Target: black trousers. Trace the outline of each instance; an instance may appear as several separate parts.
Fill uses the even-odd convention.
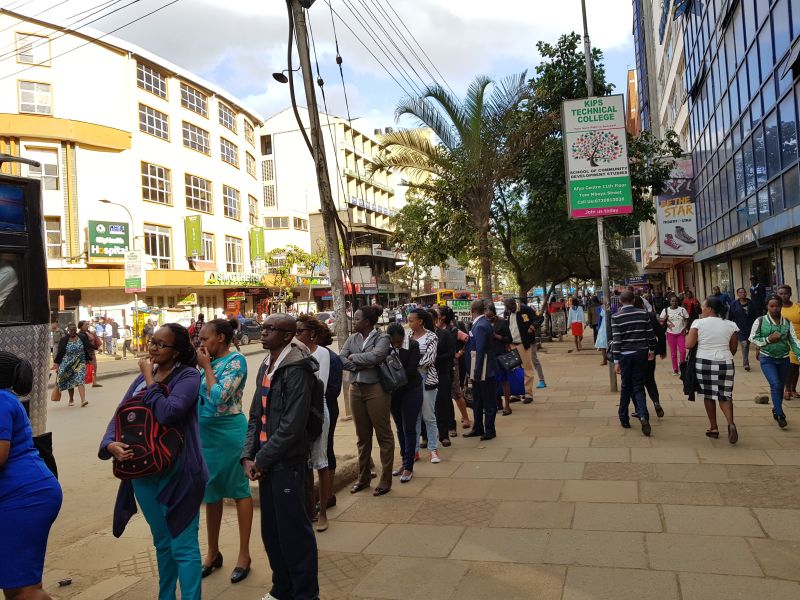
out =
[[[319,600],[317,543],[305,505],[306,465],[302,464],[270,472],[259,482],[262,538],[272,571],[272,595],[281,600]]]
[[[648,351],[644,350],[630,354],[624,354],[620,356],[621,381],[619,411],[619,418],[622,423],[629,423],[629,405],[632,400],[639,419],[649,419],[644,388],[646,376]]]
[[[473,427],[473,431],[483,434],[496,434],[495,423],[497,410],[496,397],[496,387],[495,378],[492,377],[484,381],[473,381],[473,405],[472,407],[474,416]]]
[[[656,361],[655,359],[651,361],[647,361],[645,376],[645,388],[651,400],[655,404],[660,404],[660,397],[658,388],[655,377],[656,367]]]
[[[416,446],[416,422],[421,410],[423,399],[423,387],[421,383],[413,386],[405,386],[392,395],[391,406],[391,413],[395,423],[401,454],[403,468],[413,472]],[[424,429],[424,421],[422,424]]]
[[[446,371],[439,371],[439,381],[436,400],[435,411],[440,440],[449,439],[449,432],[456,429],[455,412],[452,396],[453,374],[453,369]]]

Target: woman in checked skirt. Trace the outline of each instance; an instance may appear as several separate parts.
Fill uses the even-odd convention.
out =
[[[711,297],[703,301],[701,318],[692,322],[686,341],[686,348],[691,349],[696,348],[696,357],[695,362],[699,396],[703,397],[706,411],[709,419],[709,428],[706,432],[707,436],[715,439],[719,437],[719,430],[717,424],[716,404],[717,402],[728,423],[728,441],[734,445],[738,440],[738,434],[733,417],[733,402],[734,366],[733,357],[738,348],[738,328],[736,324],[723,318],[724,306],[718,298]]]

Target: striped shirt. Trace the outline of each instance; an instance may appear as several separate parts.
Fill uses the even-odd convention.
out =
[[[623,305],[611,318],[612,336],[612,356],[615,363],[619,362],[622,355],[643,351],[655,352],[656,338],[647,310],[638,309],[631,305]]]

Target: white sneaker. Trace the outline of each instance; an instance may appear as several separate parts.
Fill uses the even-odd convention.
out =
[[[279,600],[270,594],[272,593],[267,593],[261,600]]]
[[[438,450],[432,450],[430,454],[431,457],[430,462],[434,464],[437,464],[441,462],[441,460],[438,453]]]

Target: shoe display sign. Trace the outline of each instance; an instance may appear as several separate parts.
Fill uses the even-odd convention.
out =
[[[662,256],[684,256],[689,257],[698,251],[696,213],[693,195],[692,182],[692,164],[690,158],[683,158],[677,161],[665,190],[664,194],[657,196],[657,223],[659,239],[659,251]]]

